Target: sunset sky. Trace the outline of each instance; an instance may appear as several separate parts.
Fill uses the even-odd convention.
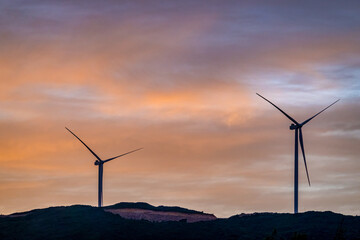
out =
[[[97,206],[97,168],[94,164],[95,158],[64,127],[69,128],[81,138],[102,158],[109,158],[140,147],[145,149],[104,164],[104,206],[120,202],[147,202],[154,205],[179,206],[212,213],[219,217],[227,217],[244,212],[293,212],[294,131],[289,131],[290,121],[268,103],[257,96],[257,92],[268,98],[297,120],[302,122],[336,100],[342,99],[303,128],[308,167],[312,186],[308,186],[302,157],[299,155],[299,211],[326,210],[360,216],[360,1],[189,1],[108,1],[82,0],[76,1],[0,0],[0,214],[52,206],[80,204]]]

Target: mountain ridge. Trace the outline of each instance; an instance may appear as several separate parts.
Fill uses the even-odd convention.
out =
[[[360,239],[360,216],[348,216],[328,211],[319,213],[314,211],[296,214],[284,213],[263,213],[239,214],[226,218],[220,218],[210,221],[203,221],[191,223],[183,221],[173,221],[153,222],[145,220],[136,220],[126,219],[120,216],[106,211],[110,206],[100,208],[82,205],[72,205],[39,209],[0,216],[0,239],[74,239],[201,239],[355,239]],[[142,206],[152,208],[150,204]],[[125,208],[126,204],[121,206]],[[134,205],[137,203],[129,203]]]

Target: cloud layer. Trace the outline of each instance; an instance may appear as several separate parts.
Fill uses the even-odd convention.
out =
[[[359,214],[360,183],[359,179],[360,99],[360,22],[358,1],[334,1],[330,4],[319,1],[305,1],[301,3],[246,1],[184,1],[180,3],[156,1],[35,1],[0,1],[0,212],[5,213],[55,205],[96,204],[97,170],[92,163],[94,159],[80,143],[63,128],[67,126],[80,136],[101,157],[107,158],[140,147],[144,150],[109,163],[105,167],[104,204],[110,204],[122,201],[144,201],[157,205],[178,205],[214,213],[221,217],[243,212],[266,211],[291,212],[293,207],[293,133],[288,130],[289,121],[269,104],[255,95],[256,91],[270,99],[299,121],[305,120],[338,98],[343,99],[304,127],[305,146],[312,187],[308,188],[302,159],[300,163],[300,211],[315,210],[329,210],[349,214]]]

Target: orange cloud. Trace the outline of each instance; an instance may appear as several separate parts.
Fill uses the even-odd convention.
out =
[[[79,203],[93,205],[96,201],[97,172],[93,164],[94,158],[64,127],[68,127],[75,132],[102,157],[110,157],[140,147],[145,149],[105,165],[105,184],[104,199],[106,204],[122,201],[148,201],[153,204],[182,206],[215,213],[221,217],[241,212],[266,211],[291,211],[292,191],[293,137],[289,131],[287,119],[256,97],[256,90],[275,96],[286,110],[301,117],[316,111],[326,96],[347,93],[344,104],[327,112],[322,120],[316,121],[304,131],[311,175],[314,179],[314,190],[301,185],[302,210],[324,209],[354,214],[358,204],[353,199],[359,199],[357,170],[359,166],[357,159],[359,140],[345,134],[341,136],[325,135],[335,129],[358,129],[358,96],[352,95],[358,88],[350,72],[344,70],[350,87],[335,79],[337,71],[332,77],[318,66],[332,68],[336,65],[346,65],[350,58],[358,59],[357,33],[329,34],[319,25],[325,37],[314,34],[311,27],[301,15],[304,26],[290,26],[291,31],[286,32],[288,20],[282,21],[285,33],[278,30],[275,19],[264,19],[260,8],[243,12],[250,4],[240,6],[225,4],[212,9],[208,4],[176,5],[149,4],[145,9],[135,2],[133,7],[124,11],[117,5],[109,10],[101,5],[66,5],[68,16],[64,17],[56,11],[59,6],[44,4],[52,14],[39,14],[35,4],[33,8],[8,5],[25,14],[3,17],[7,24],[0,25],[0,105],[0,212],[5,213],[41,207]],[[332,192],[337,185],[346,197],[343,201]],[[322,193],[328,201],[325,207],[319,203],[325,202]]]

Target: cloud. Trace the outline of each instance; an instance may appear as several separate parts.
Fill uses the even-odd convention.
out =
[[[358,137],[359,61],[359,20],[356,1],[338,2],[327,4],[317,1],[299,3],[240,1],[181,2],[113,1],[50,2],[46,1],[1,1],[0,13],[0,132],[1,192],[9,192],[7,199],[0,199],[1,212],[6,213],[40,207],[80,203],[91,204],[96,202],[96,169],[93,165],[94,157],[63,127],[68,126],[105,159],[141,146],[145,149],[111,163],[105,167],[105,204],[123,201],[146,201],[161,205],[177,205],[212,212],[221,217],[243,212],[264,211],[292,211],[293,134],[288,129],[289,122],[282,114],[254,94],[259,92],[273,101],[296,119],[305,120],[338,98],[343,99],[304,127],[305,146],[313,188],[307,188],[302,162],[300,162],[301,210],[331,210],[356,215],[359,184],[357,175]]]

